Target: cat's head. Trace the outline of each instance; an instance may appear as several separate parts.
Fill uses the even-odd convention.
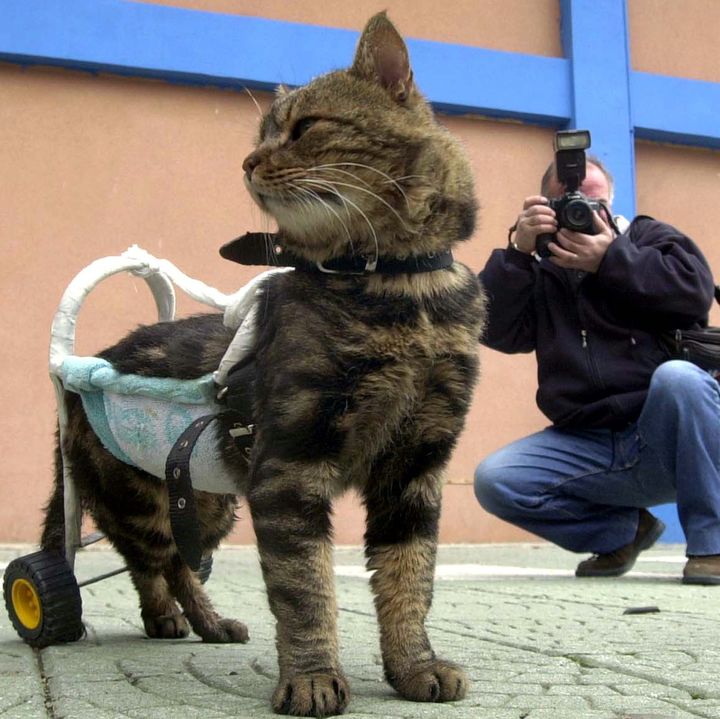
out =
[[[256,149],[243,162],[247,187],[258,205],[276,219],[286,247],[314,262],[349,253],[402,257],[445,249],[473,234],[476,207],[471,171],[459,143],[434,120],[431,109],[414,84],[406,45],[384,12],[371,17],[360,38],[351,68],[332,72],[292,91],[281,89],[261,123]]]

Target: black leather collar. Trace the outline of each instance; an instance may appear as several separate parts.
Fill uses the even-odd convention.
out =
[[[390,257],[369,258],[362,256],[350,255],[334,258],[323,263],[314,263],[283,249],[278,235],[270,233],[251,232],[227,243],[220,248],[220,254],[223,258],[245,265],[259,265],[293,267],[301,270],[335,274],[364,275],[374,273],[394,275],[400,274],[429,272],[450,267],[454,260],[450,250],[435,253],[413,256],[401,259]]]

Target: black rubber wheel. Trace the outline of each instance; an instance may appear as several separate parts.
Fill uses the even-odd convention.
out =
[[[82,637],[85,631],[82,622],[82,603],[77,581],[65,558],[58,553],[40,551],[11,561],[4,572],[3,591],[7,610],[12,623],[19,636],[30,646],[41,648],[52,644],[76,641]]]
[[[212,571],[213,563],[213,554],[207,554],[202,557],[197,573],[198,577],[203,585],[206,583],[210,577]]]

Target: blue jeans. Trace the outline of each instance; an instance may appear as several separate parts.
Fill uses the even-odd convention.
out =
[[[687,555],[720,554],[720,386],[709,374],[686,361],[668,361],[654,371],[645,405],[637,422],[620,431],[601,429],[575,430],[548,428],[513,443],[492,454],[478,466],[475,476],[475,491],[478,501],[488,512],[574,552],[608,553],[628,544],[635,538],[640,508],[676,501],[680,522],[687,540]]]

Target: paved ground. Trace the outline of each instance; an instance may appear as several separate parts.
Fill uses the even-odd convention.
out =
[[[487,545],[441,548],[433,608],[428,629],[437,652],[465,664],[473,684],[466,700],[450,705],[415,704],[399,699],[382,679],[373,607],[359,549],[339,549],[336,556],[340,636],[344,666],[353,690],[348,719],[438,717],[453,719],[572,719],[720,717],[720,588],[682,586],[678,580],[683,565],[682,546],[664,545],[645,553],[633,573],[616,580],[576,580],[571,574],[578,557],[544,545]],[[82,589],[87,638],[76,643],[35,652],[17,638],[4,612],[0,613],[0,718],[99,719],[270,718],[269,699],[277,673],[273,628],[254,549],[226,548],[217,553],[208,588],[220,611],[246,621],[252,638],[248,645],[204,645],[194,637],[171,642],[143,639],[135,594],[125,573]],[[112,551],[92,548],[79,555],[75,573],[80,581],[121,565]],[[0,568],[15,556],[27,553],[33,548],[0,547]],[[652,606],[660,611],[625,615],[625,609]]]

